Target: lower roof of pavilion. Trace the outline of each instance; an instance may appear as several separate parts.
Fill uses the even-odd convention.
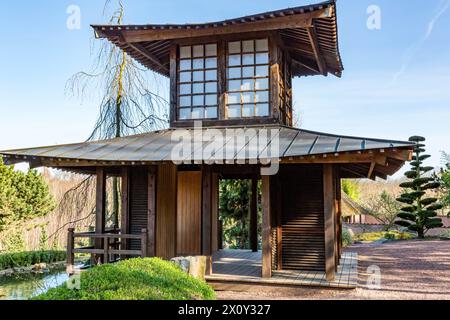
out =
[[[169,129],[107,140],[4,151],[0,151],[5,163],[10,165],[27,161],[32,168],[48,167],[88,174],[94,173],[97,167],[108,167],[113,175],[115,169],[125,166],[153,165],[173,162],[172,149],[180,143],[180,138],[188,136],[195,138],[204,137],[193,141],[191,147],[192,157],[180,158],[181,164],[234,165],[267,165],[268,158],[283,164],[313,164],[334,163],[340,165],[343,178],[367,178],[374,179],[378,177],[385,179],[398,171],[411,158],[414,144],[409,142],[335,135],[276,125],[260,126],[228,127],[188,128]],[[215,146],[211,157],[196,157],[198,150],[205,150],[213,141],[220,144]],[[266,147],[253,148],[259,139],[263,138],[267,135]],[[236,148],[235,141],[245,138],[245,154],[242,148]],[[221,139],[210,140],[213,136]]]

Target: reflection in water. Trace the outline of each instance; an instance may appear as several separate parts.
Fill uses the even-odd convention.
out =
[[[44,274],[36,274],[38,275],[30,274],[16,275],[9,277],[0,278],[0,300],[25,300],[37,295],[62,284],[69,278],[65,271],[60,271]]]

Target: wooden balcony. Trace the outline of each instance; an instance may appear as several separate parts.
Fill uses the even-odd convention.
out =
[[[68,230],[67,253],[67,274],[74,274],[74,260],[75,254],[91,254],[91,265],[97,265],[107,263],[111,263],[131,257],[146,257],[147,255],[148,230],[143,228],[141,234],[122,234],[120,229],[116,229],[108,230],[103,233],[89,232],[75,233],[73,228]],[[89,239],[90,246],[75,248],[76,239]],[[140,241],[140,250],[135,249],[131,250],[128,245],[131,240]]]

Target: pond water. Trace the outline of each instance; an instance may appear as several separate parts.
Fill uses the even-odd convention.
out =
[[[0,300],[26,300],[30,298],[62,284],[69,279],[65,269],[44,274],[23,274],[0,278]]]

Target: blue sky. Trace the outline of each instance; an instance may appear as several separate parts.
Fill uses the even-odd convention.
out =
[[[296,108],[300,114],[302,128],[340,134],[396,139],[406,139],[415,133],[428,138],[428,149],[433,157],[429,164],[440,165],[440,150],[450,151],[450,42],[448,38],[450,23],[450,0],[337,0],[340,48],[345,70],[341,79],[332,76],[300,78],[294,81],[294,98]],[[90,133],[98,113],[98,99],[94,96],[82,103],[65,95],[65,85],[70,76],[78,71],[88,70],[93,60],[92,52],[93,33],[88,24],[105,22],[103,11],[104,0],[49,0],[33,1],[17,0],[1,7],[0,32],[2,47],[0,54],[0,149],[5,149],[83,141]],[[183,1],[173,0],[124,0],[126,11],[125,23],[201,22],[217,20],[310,3],[315,1],[221,0],[212,1],[198,0]],[[68,30],[66,26],[67,12],[69,4],[81,7],[81,30]],[[365,24],[368,18],[367,7],[376,4],[381,10],[381,30],[369,30]]]

